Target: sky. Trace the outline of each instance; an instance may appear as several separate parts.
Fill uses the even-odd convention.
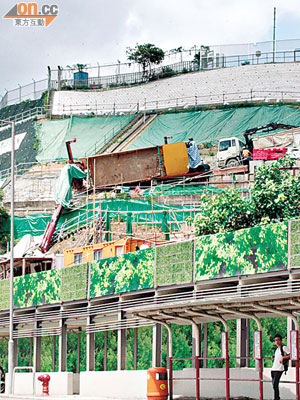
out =
[[[38,4],[57,4],[59,8],[58,17],[47,27],[13,27],[13,20],[0,19],[1,54],[0,75],[0,94],[4,94],[6,89],[10,90],[17,87],[46,77],[48,64],[53,68],[80,63],[89,64],[114,62],[117,60],[126,61],[126,47],[133,47],[138,43],[152,43],[166,50],[179,47],[190,48],[195,45],[207,45],[256,42],[272,40],[273,8],[277,7],[277,39],[300,38],[300,13],[299,0],[44,0]],[[16,0],[0,0],[0,10],[2,17],[16,4]]]

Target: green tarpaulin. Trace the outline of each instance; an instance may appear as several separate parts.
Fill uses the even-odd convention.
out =
[[[95,218],[99,218],[100,210],[102,218],[106,218],[104,210],[109,210],[111,218],[120,216],[119,211],[128,212],[140,211],[141,213],[132,215],[132,222],[152,222],[158,225],[162,223],[163,219],[163,211],[173,210],[171,213],[167,212],[167,220],[172,230],[178,229],[180,223],[184,221],[189,216],[195,215],[192,211],[187,211],[192,207],[188,206],[170,206],[145,200],[133,199],[103,199],[95,202],[96,212]],[[30,234],[34,236],[38,236],[43,234],[46,228],[47,224],[51,219],[51,214],[38,214],[36,215],[30,215],[23,217],[15,217],[15,238],[21,238],[26,234]],[[92,221],[94,216],[93,209],[93,201],[87,205],[73,211],[71,210],[64,212],[61,216],[57,224],[56,233],[63,227],[68,230],[74,229],[76,226],[86,224],[87,220]],[[175,216],[178,223],[175,222]]]
[[[164,136],[171,136],[172,138],[168,140],[171,143],[186,141],[192,136],[197,143],[207,143],[211,142],[215,144],[220,138],[236,136],[243,140],[243,134],[247,129],[261,126],[271,122],[275,122],[296,125],[300,125],[300,109],[286,106],[280,106],[274,107],[262,106],[260,107],[248,107],[224,110],[213,110],[194,112],[184,112],[172,114],[159,115],[148,128],[145,129],[130,146],[129,149],[134,149],[164,144]]]
[[[54,199],[56,203],[61,205],[65,208],[70,208],[71,204],[72,196],[72,179],[82,179],[86,177],[86,173],[82,171],[80,167],[74,164],[66,164],[62,170],[56,184],[54,192]]]
[[[37,134],[39,141],[39,149],[37,157],[37,161],[44,162],[51,160],[63,160],[68,159],[65,142],[74,138],[78,140],[71,145],[74,159],[87,156],[94,154],[107,142],[125,126],[129,123],[134,116],[129,116],[97,117],[74,117],[53,121],[45,121],[41,124],[36,124]]]
[[[217,187],[202,185],[160,185],[151,189],[147,189],[143,191],[143,196],[158,196],[165,195],[163,196],[182,195],[189,195],[207,193],[220,193],[225,190]]]

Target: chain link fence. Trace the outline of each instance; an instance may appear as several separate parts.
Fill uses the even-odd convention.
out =
[[[204,46],[194,46],[189,49],[180,48],[166,51],[163,63],[158,67],[146,72],[142,71],[138,63],[120,62],[109,64],[86,65],[84,70],[89,75],[83,79],[73,78],[76,71],[76,66],[49,70],[48,78],[37,80],[32,79],[32,83],[10,90],[0,97],[0,108],[27,100],[39,99],[43,92],[53,89],[59,90],[64,89],[77,89],[81,88],[93,90],[128,86],[172,76],[178,74],[211,69],[231,67],[252,64],[300,62],[300,39],[278,40],[274,50],[272,41],[254,43]],[[198,53],[198,60],[194,58]]]

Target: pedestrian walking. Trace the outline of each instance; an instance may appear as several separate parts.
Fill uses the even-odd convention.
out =
[[[286,372],[288,369],[289,360],[290,356],[290,352],[287,346],[282,346],[282,336],[279,334],[275,334],[274,341],[277,347],[273,359],[274,357],[273,367],[272,365],[271,372],[272,382],[274,393],[274,400],[280,400],[279,385],[280,379],[284,371]]]

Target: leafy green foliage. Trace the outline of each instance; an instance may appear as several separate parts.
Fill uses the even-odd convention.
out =
[[[287,268],[287,222],[275,223],[241,230],[233,232],[228,232],[216,235],[210,235],[197,238],[196,243],[196,271],[195,275],[197,280],[209,279],[244,274],[252,274]]]
[[[8,371],[8,339],[6,339],[0,338],[0,364],[3,368],[6,374]]]
[[[203,194],[201,197],[201,211],[196,215],[194,220],[197,236],[223,232],[227,231],[231,231],[254,225],[253,211],[250,202],[246,199],[240,196],[239,192],[233,189],[229,189],[212,198],[209,194]]]
[[[65,301],[77,299],[86,298],[87,296],[87,284],[88,268],[88,264],[83,264],[81,265],[77,265],[70,267],[66,267],[61,270],[61,282],[60,295],[61,301]]]
[[[91,273],[90,296],[94,297],[143,289],[154,287],[154,250],[152,248],[135,252],[127,253],[118,257],[113,257],[101,260],[91,265]]]
[[[8,309],[9,307],[9,297],[10,283],[9,279],[5,279],[7,280],[0,280],[0,309]]]
[[[60,301],[61,270],[52,270],[18,277],[14,278],[14,304],[16,308],[24,307],[28,307],[45,304],[52,304]]]
[[[187,358],[192,357],[192,327],[189,325],[181,325],[171,324],[173,343],[173,358]],[[165,327],[163,327],[162,336],[162,366],[168,368],[167,353],[167,331]],[[192,360],[176,360],[173,364],[174,370],[179,370],[185,368],[192,368]]]
[[[68,333],[67,348],[67,371],[71,372],[76,373],[77,369],[77,365],[78,343],[78,334],[79,333],[75,332]],[[80,337],[79,342],[80,344],[79,351],[80,371],[86,371],[86,332],[80,332],[79,335]]]
[[[255,219],[258,223],[262,220],[272,221],[286,219],[290,219],[299,216],[300,192],[300,175],[294,176],[290,175],[287,170],[283,170],[280,168],[290,168],[295,165],[295,161],[288,156],[284,157],[271,164],[265,164],[258,168],[255,177],[254,187],[252,191],[252,203],[255,210]]]
[[[294,220],[296,221],[291,221],[291,225],[290,242],[291,246],[290,251],[290,266],[292,267],[296,267],[300,266],[300,221],[298,220]]]
[[[156,258],[156,284],[159,285],[176,283],[183,282],[188,282],[192,281],[193,277],[193,241],[178,243],[169,245],[159,246],[156,249],[157,253]]]
[[[265,164],[256,169],[254,185],[251,191],[251,199],[242,198],[237,190],[229,189],[212,199],[210,195],[202,195],[201,211],[196,215],[194,220],[197,236],[223,232],[228,232],[270,222],[276,222],[293,218],[300,216],[300,175],[292,176],[288,171],[282,168],[291,168],[296,162],[287,155],[271,164]]]
[[[9,216],[6,210],[4,209],[3,204],[3,192],[4,191],[0,190],[0,248],[1,250],[1,246],[5,246],[10,236],[9,217]]]
[[[31,342],[30,338],[21,338],[19,339],[18,340],[18,366],[30,366],[30,352]]]
[[[133,61],[141,65],[143,69],[144,76],[148,68],[150,74],[151,66],[153,64],[159,64],[163,61],[165,54],[163,50],[150,43],[146,44],[138,44],[133,48],[127,48],[126,53],[129,61]]]

